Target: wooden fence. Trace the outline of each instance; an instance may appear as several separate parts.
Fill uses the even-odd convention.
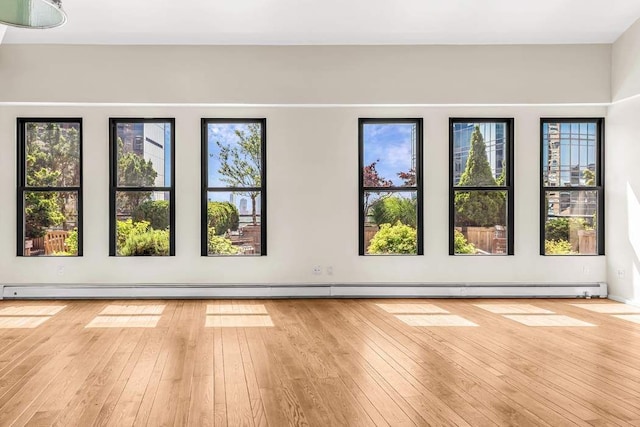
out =
[[[68,236],[69,231],[55,230],[53,231],[49,231],[45,236],[31,239],[31,247],[25,246],[24,256],[53,255],[57,253],[66,251],[66,247],[65,242]]]
[[[498,226],[496,227],[456,227],[456,230],[460,231],[465,237],[468,242],[473,244],[480,251],[491,254],[505,254],[507,245],[504,227]]]

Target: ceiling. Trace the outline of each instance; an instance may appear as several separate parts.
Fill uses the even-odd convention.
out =
[[[65,27],[49,30],[7,29],[3,43],[116,44],[284,44],[293,45],[316,44],[514,44],[611,43],[640,17],[640,0],[171,0],[62,0],[69,19]]]

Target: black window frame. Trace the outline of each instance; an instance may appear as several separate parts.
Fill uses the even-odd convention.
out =
[[[578,256],[582,257],[591,256],[605,256],[605,250],[605,160],[604,156],[605,130],[605,117],[542,117],[540,121],[540,230],[540,256]],[[544,125],[550,123],[595,123],[596,125],[596,143],[595,148],[597,152],[595,156],[596,164],[595,178],[596,186],[546,186],[544,182],[544,147],[545,143],[544,136]],[[579,191],[595,191],[597,194],[597,253],[593,254],[558,254],[548,255],[545,253],[546,221],[546,213],[548,208],[545,196],[548,191],[568,192]]]
[[[514,128],[515,122],[514,118],[494,117],[449,117],[449,256],[469,256],[471,255],[455,254],[455,193],[462,191],[506,191],[507,195],[507,244],[506,253],[502,254],[492,254],[486,256],[510,256],[514,255],[514,229],[515,231],[514,222],[514,162]],[[454,163],[454,123],[505,123],[506,127],[505,136],[506,140],[505,145],[507,152],[506,161],[507,174],[505,174],[506,182],[504,186],[480,187],[456,186],[454,182],[455,178]]]
[[[22,257],[26,257],[24,254],[24,196],[25,192],[77,192],[77,211],[78,247],[77,254],[68,257],[83,257],[83,251],[83,151],[83,119],[79,117],[62,118],[62,117],[47,118],[39,117],[18,117],[16,121],[17,127],[17,214],[17,256]],[[77,123],[79,126],[79,186],[66,186],[32,187],[26,186],[26,125],[29,123]]]
[[[424,255],[424,217],[423,194],[424,190],[423,183],[423,138],[424,140],[423,118],[358,118],[358,184],[359,240],[358,244],[359,250],[359,256],[420,256]],[[416,124],[416,183],[415,187],[405,186],[377,187],[365,187],[363,174],[364,166],[364,124]],[[415,254],[378,254],[372,255],[366,253],[365,242],[365,227],[366,213],[364,212],[365,204],[365,193],[374,191],[407,192],[411,192],[416,191],[417,203],[416,213],[417,217],[416,223],[417,227],[417,246]]]
[[[116,257],[122,256],[117,254],[116,239],[117,235],[116,212],[116,196],[118,191],[131,192],[158,191],[165,192],[169,192],[169,256],[175,256],[175,243],[176,239],[175,220],[175,138],[176,133],[175,126],[175,118],[139,118],[120,117],[116,118],[109,118],[109,256]],[[171,157],[171,185],[167,187],[143,186],[118,186],[117,179],[117,127],[118,123],[171,123],[171,145],[170,149]]]
[[[213,258],[222,257],[261,257],[267,255],[267,126],[267,118],[201,118],[201,256]],[[210,187],[208,177],[209,170],[208,165],[208,125],[212,123],[225,124],[246,124],[259,123],[261,127],[261,183],[260,187]],[[208,250],[208,192],[233,192],[236,191],[260,191],[260,234],[261,238],[259,255],[209,255]]]

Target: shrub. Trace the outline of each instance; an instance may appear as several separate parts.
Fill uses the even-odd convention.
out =
[[[215,234],[220,235],[224,234],[228,230],[237,230],[239,223],[239,214],[237,208],[232,204],[228,202],[208,202],[207,211],[209,228],[210,227],[215,229]]]
[[[379,231],[373,237],[368,248],[368,253],[373,254],[416,254],[417,250],[417,233],[415,229],[398,221],[395,225],[387,224],[382,224]]]
[[[208,254],[225,255],[236,254],[239,252],[239,248],[233,245],[230,239],[226,238],[222,236],[216,235],[216,231],[213,227],[209,227],[208,232]]]
[[[387,224],[395,224],[399,221],[403,224],[416,228],[417,215],[416,206],[416,200],[397,196],[393,196],[380,200],[372,206],[372,214],[374,222],[378,225]]]
[[[164,255],[169,255],[169,230],[154,230],[152,229],[142,233],[133,233],[127,238],[121,250],[121,254],[125,256],[141,256]]]
[[[573,254],[572,247],[571,243],[566,240],[545,240],[545,254],[549,255],[562,254]]]
[[[456,230],[454,232],[454,246],[455,254],[476,254],[476,249],[474,244],[468,242],[463,234],[460,231]]]
[[[117,230],[117,240],[116,242],[119,254],[122,255],[121,251],[125,244],[128,239],[133,236],[145,233],[149,228],[150,223],[146,221],[134,222],[130,219],[124,221],[116,220]]]
[[[132,213],[132,218],[134,222],[138,222],[145,221],[149,222],[151,228],[158,230],[164,230],[169,228],[169,220],[170,222],[169,209],[170,205],[169,201],[161,200],[148,200],[135,207]]]
[[[66,253],[69,255],[77,255],[78,253],[78,232],[77,228],[75,228],[71,231],[70,231],[66,239],[65,240],[66,250],[67,248]]]

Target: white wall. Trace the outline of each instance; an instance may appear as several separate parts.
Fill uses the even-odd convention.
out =
[[[640,147],[638,136],[640,132],[640,72],[640,21],[637,21],[630,29],[617,40],[612,49],[612,94],[614,102],[608,111],[606,161],[606,185],[607,275],[610,294],[620,299],[632,301],[640,304],[640,171],[638,160],[640,156]]]
[[[612,46],[612,72],[611,76],[612,100],[617,101],[640,94],[640,20],[638,20],[624,33],[620,37]]]
[[[606,174],[606,231],[607,274],[610,294],[615,297],[640,303],[640,172],[639,168],[640,146],[638,139],[640,132],[640,98],[610,106],[607,125]]]
[[[255,103],[266,104],[299,103],[361,104],[490,103],[577,103],[609,102],[610,98],[610,45],[442,46],[120,46],[0,45],[0,102],[48,101],[53,102]]]
[[[81,258],[16,258],[15,253],[15,190],[10,184],[2,187],[4,204],[0,212],[0,283],[77,282],[104,283],[194,283],[431,282],[595,282],[606,280],[605,257],[543,257],[539,254],[539,118],[543,116],[604,116],[605,107],[356,108],[352,107],[306,108],[104,107],[62,107],[0,106],[0,140],[8,155],[0,156],[0,181],[15,184],[15,118],[21,116],[83,116],[84,124],[85,255]],[[176,256],[172,258],[108,258],[108,120],[110,116],[129,117],[176,117]],[[252,258],[208,258],[200,256],[199,224],[200,206],[200,117],[267,117],[268,207],[268,256]],[[425,255],[410,257],[359,257],[358,252],[357,121],[358,117],[424,117],[425,137]],[[450,116],[515,117],[515,256],[483,257],[453,257],[448,254],[448,120]],[[334,275],[312,276],[313,265],[333,266]]]
[[[539,118],[545,116],[605,116],[605,106],[451,107],[446,104],[508,104],[607,103],[610,99],[610,45],[542,46],[317,46],[313,47],[137,46],[38,46],[0,45],[0,147],[0,177],[3,205],[0,211],[0,283],[154,283],[467,282],[597,282],[606,280],[606,257],[541,257],[539,253]],[[84,256],[80,258],[20,258],[15,256],[15,118],[26,117],[80,116],[84,118]],[[176,117],[176,256],[172,258],[108,258],[108,117]],[[253,258],[200,258],[200,117],[266,117],[268,169],[268,256]],[[357,119],[361,117],[424,117],[425,134],[425,256],[412,257],[358,257]],[[448,120],[450,116],[515,117],[515,257],[453,257],[448,255]],[[313,265],[333,266],[333,275],[312,276]],[[271,104],[253,107],[192,105],[204,103]],[[381,107],[372,104],[443,104],[429,107]],[[77,102],[83,105],[45,106],[52,102]],[[162,103],[155,106],[133,106],[126,103]],[[325,107],[283,104],[319,104],[337,104]]]

